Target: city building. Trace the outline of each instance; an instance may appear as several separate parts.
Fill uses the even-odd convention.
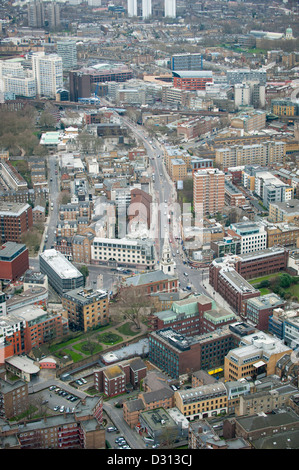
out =
[[[181,54],[176,54],[172,55],[171,60],[171,70],[175,71],[194,70],[202,70],[202,61],[203,61],[201,53],[183,53]],[[167,2],[167,0],[164,1]]]
[[[291,200],[284,202],[269,203],[269,214],[268,219],[272,222],[276,223],[279,222],[283,222],[288,223],[292,222],[296,223],[299,219],[299,199],[291,199]]]
[[[74,69],[77,65],[77,49],[76,42],[74,41],[57,41],[57,53],[62,59],[62,65],[64,70]]]
[[[94,237],[91,249],[91,264],[103,264],[116,263],[122,266],[134,266],[146,269],[154,269],[155,261],[154,244],[149,240],[136,240],[127,238],[120,239]]]
[[[230,181],[226,180],[225,183],[225,204],[230,207],[241,207],[245,205],[246,205],[246,199],[242,191],[238,189],[235,185],[233,185]]]
[[[208,370],[222,365],[225,357],[229,350],[239,343],[239,337],[232,332],[229,325],[205,334],[188,337],[179,333],[169,326],[156,331],[152,331],[149,335],[149,360],[172,378],[177,379],[182,375],[192,371],[203,369]]]
[[[152,410],[142,411],[139,416],[139,429],[141,433],[147,434],[149,438],[151,438],[154,444],[158,444],[165,440],[165,429],[167,429],[168,437],[172,442],[179,438],[181,434],[181,430],[180,428],[168,412],[162,407]]]
[[[127,13],[129,17],[137,17],[137,0],[127,0]]]
[[[203,169],[193,172],[193,202],[195,213],[202,213],[204,217],[207,214],[216,214],[217,212],[221,212],[225,204],[225,174],[221,170],[215,169]]]
[[[267,233],[265,229],[264,225],[259,224],[254,222],[238,222],[240,223],[231,224],[227,231],[228,235],[236,237],[240,236],[241,244],[241,254],[245,254],[248,253],[262,250],[267,247]]]
[[[35,305],[26,305],[15,309],[7,315],[1,317],[1,323],[0,327],[1,337],[0,345],[1,351],[1,358],[5,359],[20,355],[29,354],[33,348],[37,348],[49,341],[56,339],[62,340],[68,333],[68,322],[62,315],[55,313],[50,313],[39,306]]]
[[[50,285],[57,293],[61,295],[70,290],[72,290],[83,286],[84,282],[83,276],[78,269],[59,252],[54,249],[44,250],[39,256],[40,264],[40,271],[48,276],[48,281]]]
[[[112,397],[126,392],[127,386],[135,388],[139,387],[147,372],[147,368],[144,362],[139,358],[134,358],[127,361],[123,361],[117,364],[105,367],[99,370],[94,370],[94,384],[97,391],[104,393],[107,397]]]
[[[85,332],[95,327],[107,325],[109,321],[109,300],[107,291],[89,289],[80,287],[66,292],[62,294],[61,299],[63,308],[67,313],[68,317],[69,327],[72,330],[79,330]]]
[[[211,263],[209,270],[209,282],[213,289],[220,294],[223,298],[234,310],[237,314],[241,314],[243,307],[243,302],[247,299],[260,296],[260,291],[256,289],[248,282],[231,266],[225,263],[222,258],[218,258]]]
[[[268,141],[249,145],[236,145],[215,149],[215,161],[221,168],[225,170],[230,167],[235,167],[249,165],[258,165],[265,166],[277,163],[283,163],[286,152],[286,143],[282,141],[272,141]]]
[[[213,73],[210,71],[201,71],[203,70],[198,71],[192,70],[180,71],[176,70],[178,71],[173,71],[173,86],[182,90],[191,91],[202,90],[206,90],[206,83],[213,83]]]
[[[10,241],[20,243],[22,234],[28,231],[32,227],[33,223],[32,207],[26,203],[14,203],[0,202],[0,210],[1,244]]]
[[[267,79],[267,74],[266,70],[260,69],[250,70],[252,69],[235,69],[233,70],[228,70],[226,73],[227,78],[227,82],[232,85],[239,84],[250,81],[258,81],[261,85],[266,85]]]
[[[36,91],[38,96],[42,97],[51,98],[55,99],[57,90],[63,88],[63,73],[62,58],[56,54],[52,54],[46,55],[44,52],[32,53],[32,67],[35,80],[36,84]]]
[[[219,382],[198,387],[185,390],[177,390],[174,395],[176,407],[178,408],[180,412],[190,420],[207,418],[227,413],[228,403],[227,389],[223,383]]]
[[[0,249],[0,279],[8,281],[14,281],[21,277],[25,273],[29,267],[29,253],[26,245],[8,241],[3,244]]]
[[[224,309],[218,307],[213,300],[203,295],[192,296],[185,299],[173,301],[171,307],[162,311],[153,313],[149,317],[149,327],[151,331],[154,331],[169,327],[182,335],[191,336],[203,334],[213,331],[221,327],[236,321],[236,315],[228,312]]]
[[[152,16],[152,1],[150,0],[142,0],[142,18],[145,19],[150,18],[148,17]]]
[[[77,70],[73,70],[69,72],[70,100],[76,102],[81,98],[91,98],[98,84],[105,82],[123,82],[133,78],[132,70],[125,65],[121,64],[99,64],[94,66]]]
[[[167,17],[172,18],[176,18],[176,0],[164,0],[164,16]]]
[[[28,17],[28,26],[37,28],[44,27],[45,23],[45,11],[44,2],[40,0],[34,0],[33,2],[29,2],[27,7]]]
[[[271,293],[255,298],[249,299],[244,302],[244,307],[243,316],[248,323],[254,326],[261,331],[269,331],[269,317],[273,314],[273,310],[277,308],[281,308],[285,305],[285,301],[276,294]]]
[[[277,361],[285,354],[289,354],[293,351],[289,347],[283,344],[282,341],[261,331],[257,331],[250,335],[243,337],[239,347],[236,348],[229,351],[225,358],[224,367],[224,374],[225,380],[237,380],[249,376],[256,380],[261,377],[267,376],[275,374],[275,369]]]
[[[80,401],[80,404],[73,413],[61,413],[57,412],[53,416],[27,421],[25,426],[21,426],[7,425],[6,436],[2,431],[1,436],[5,447],[12,446],[17,449],[105,449],[105,429],[103,425],[103,397],[86,397]]]
[[[11,381],[0,378],[0,414],[2,419],[8,420],[20,415],[25,412],[28,408],[29,401],[28,396],[28,384],[21,380]]]

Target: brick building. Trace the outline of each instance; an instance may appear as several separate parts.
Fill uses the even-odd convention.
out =
[[[29,230],[33,223],[32,207],[26,203],[18,203],[0,202],[0,217],[1,237],[0,242],[12,241],[20,244],[22,234]]]
[[[208,369],[218,366],[224,362],[224,358],[228,351],[237,345],[239,341],[238,336],[233,333],[227,325],[220,330],[216,330],[207,334],[199,335],[188,337],[176,332],[173,328],[165,328],[149,333],[149,360],[163,371],[173,378],[177,379],[181,375],[193,370]]]
[[[216,307],[214,301],[204,295],[199,296],[192,296],[186,299],[173,302],[170,309],[152,314],[149,318],[149,328],[153,331],[162,329],[166,327],[171,327],[177,332],[185,335],[190,336],[211,332],[220,327],[235,322],[237,317],[235,315],[224,310]]]
[[[146,376],[147,368],[143,361],[139,358],[134,358],[134,359],[105,367],[99,370],[94,372],[94,384],[96,389],[107,396],[112,397],[126,392],[126,387],[130,384],[134,389],[138,387],[143,378]]]
[[[262,331],[269,331],[269,317],[273,314],[273,310],[277,308],[283,307],[285,305],[285,301],[275,294],[271,293],[256,298],[252,298],[244,301],[244,308],[242,313],[242,317],[252,324],[256,326],[256,328]]]
[[[7,242],[0,248],[0,279],[14,281],[25,273],[29,267],[29,256],[27,247],[23,244],[12,242]]]
[[[243,302],[248,299],[254,297],[260,297],[260,291],[256,289],[250,284],[231,266],[223,262],[223,258],[218,258],[211,263],[209,270],[209,282],[216,292],[218,292],[229,305],[233,308],[236,313],[241,314],[243,307]]]
[[[210,71],[177,71],[173,73],[173,86],[180,89],[189,91],[194,90],[204,90],[205,92],[206,83],[211,83],[213,80],[213,73]]]

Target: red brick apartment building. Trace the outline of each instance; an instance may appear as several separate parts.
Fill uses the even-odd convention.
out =
[[[95,387],[98,391],[103,393],[107,396],[112,397],[126,392],[126,387],[129,383],[134,388],[138,387],[141,381],[146,375],[147,369],[145,364],[139,357],[119,364],[108,366],[99,370],[94,372],[94,379]]]
[[[59,413],[59,410],[54,416],[48,416],[43,419],[28,421],[24,421],[21,426],[6,424],[5,429],[1,427],[0,434],[2,444],[2,448],[25,449],[105,449],[105,429],[102,424],[103,420],[103,397],[87,397],[82,399],[78,410],[71,413]]]
[[[26,245],[13,242],[6,242],[0,249],[0,279],[4,280],[15,281],[26,272],[29,268],[29,257],[28,250]]]
[[[1,334],[5,339],[3,348],[0,355],[0,364],[1,358],[5,359],[14,355],[29,354],[32,349],[40,346],[54,338],[57,340],[62,339],[68,334],[68,321],[59,314],[51,314],[45,311],[40,307],[31,305],[15,310],[8,316],[2,319],[2,324],[0,330]]]
[[[25,203],[4,202],[0,202],[0,223],[1,235],[0,242],[12,241],[20,244],[22,234],[29,230],[33,223],[33,219],[32,208],[29,204]]]

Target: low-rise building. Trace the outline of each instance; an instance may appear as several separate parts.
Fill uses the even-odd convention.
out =
[[[25,273],[29,267],[29,254],[26,245],[9,241],[2,245],[0,252],[0,279],[5,280],[14,281],[21,277]]]
[[[251,377],[255,380],[262,377],[274,374],[277,361],[286,353],[291,353],[292,351],[289,347],[283,344],[282,341],[267,334],[261,331],[257,331],[250,335],[243,337],[239,347],[236,348],[229,351],[225,358],[224,367],[224,374],[225,380],[237,380],[246,377]]]

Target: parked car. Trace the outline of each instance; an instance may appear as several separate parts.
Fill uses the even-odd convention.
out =
[[[58,411],[60,408],[60,406],[56,405],[53,409],[54,411]]]
[[[62,405],[59,410],[61,413],[64,412],[65,408],[64,405]]]
[[[117,428],[113,426],[109,426],[107,429],[108,432],[113,432],[117,431]]]

